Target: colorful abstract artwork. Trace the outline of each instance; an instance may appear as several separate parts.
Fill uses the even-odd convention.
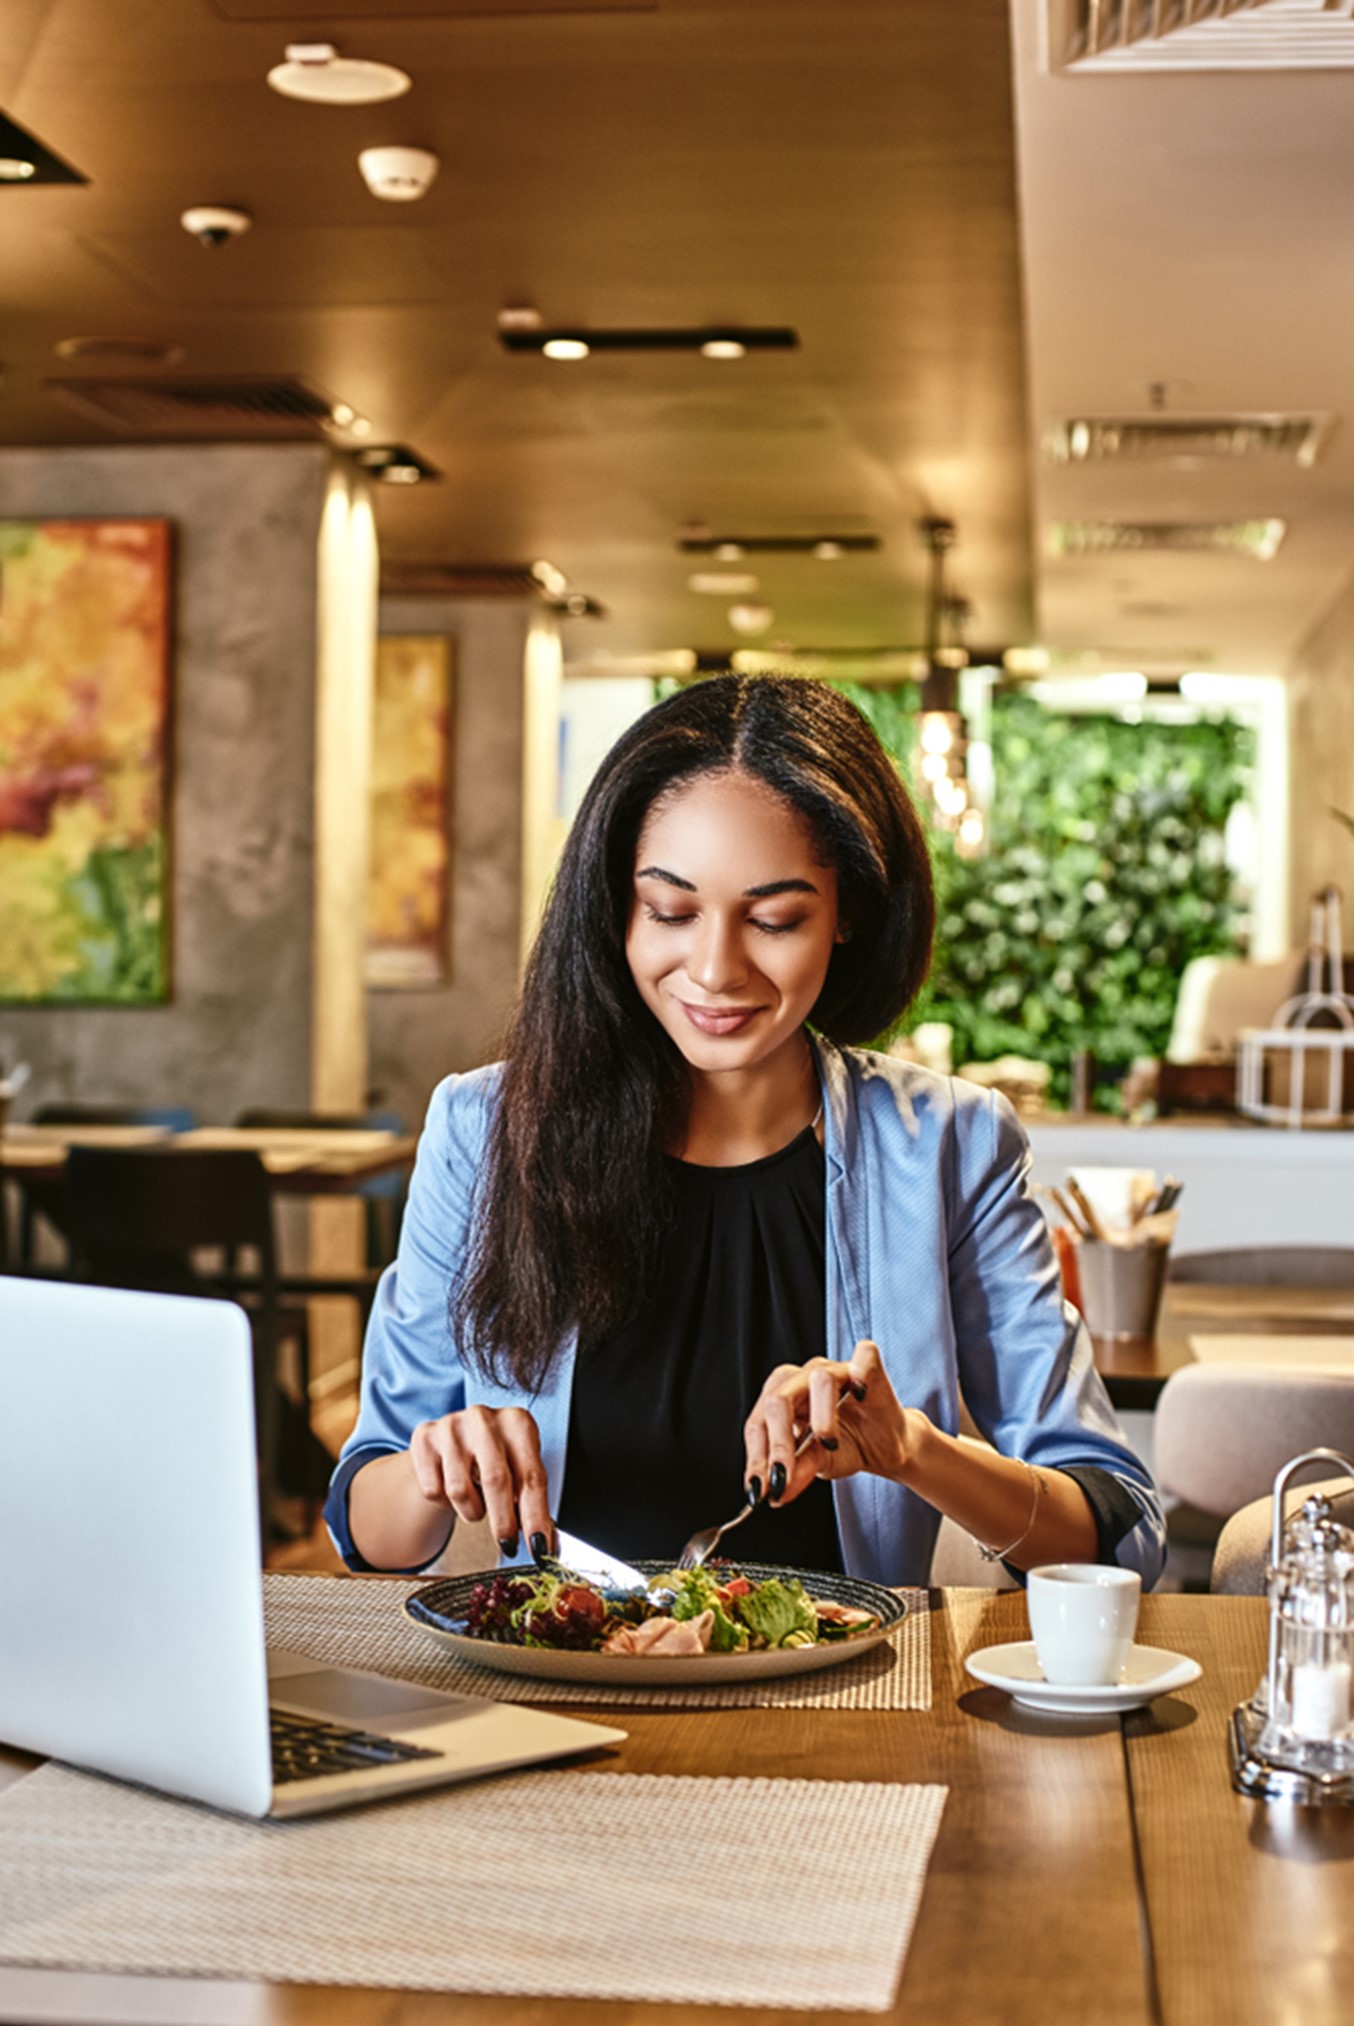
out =
[[[163,519],[0,521],[0,1001],[15,1003],[153,1004],[168,997],[167,843],[171,525]]]
[[[444,636],[384,636],[378,641],[373,726],[371,836],[366,955],[366,982],[377,987],[421,987],[445,978],[448,970],[448,899],[450,844],[449,782],[452,698],[451,641]]]

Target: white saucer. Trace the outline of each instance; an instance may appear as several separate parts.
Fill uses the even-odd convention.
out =
[[[1065,1714],[1106,1714],[1134,1709],[1198,1679],[1202,1671],[1196,1660],[1174,1652],[1136,1645],[1130,1651],[1120,1682],[1111,1684],[1056,1685],[1046,1682],[1032,1641],[990,1646],[967,1657],[966,1670],[985,1684],[1007,1691],[1017,1703],[1035,1709]]]

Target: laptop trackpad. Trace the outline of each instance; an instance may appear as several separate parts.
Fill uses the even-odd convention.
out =
[[[318,1668],[308,1673],[281,1673],[270,1680],[270,1698],[275,1704],[354,1727],[381,1726],[403,1730],[454,1721],[458,1716],[479,1714],[487,1705],[479,1698],[444,1695],[434,1690],[346,1670]]]

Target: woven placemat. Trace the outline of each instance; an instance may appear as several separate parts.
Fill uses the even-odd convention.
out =
[[[729,1686],[626,1687],[619,1672],[616,1688],[510,1675],[464,1662],[406,1619],[401,1606],[421,1581],[371,1581],[278,1573],[264,1577],[265,1611],[269,1642],[329,1663],[367,1669],[456,1693],[486,1695],[500,1701],[604,1705],[724,1708],[757,1707],[922,1710],[931,1707],[930,1628],[925,1590],[904,1590],[909,1613],[892,1639],[839,1666],[815,1673]]]
[[[546,1772],[486,1782],[330,1818],[282,1824],[244,1822],[51,1764],[0,1795],[0,1961],[13,1964],[308,1983],[799,2008],[885,2010],[893,2003],[947,1792],[939,1786]]]

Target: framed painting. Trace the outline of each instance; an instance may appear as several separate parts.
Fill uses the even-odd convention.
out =
[[[0,1002],[15,1004],[158,1004],[169,996],[168,828],[170,727],[171,524],[165,519],[0,520]]]
[[[444,981],[449,974],[450,764],[452,725],[452,649],[446,636],[388,635],[378,639],[373,719],[371,810],[365,977],[376,988],[420,987]]]

